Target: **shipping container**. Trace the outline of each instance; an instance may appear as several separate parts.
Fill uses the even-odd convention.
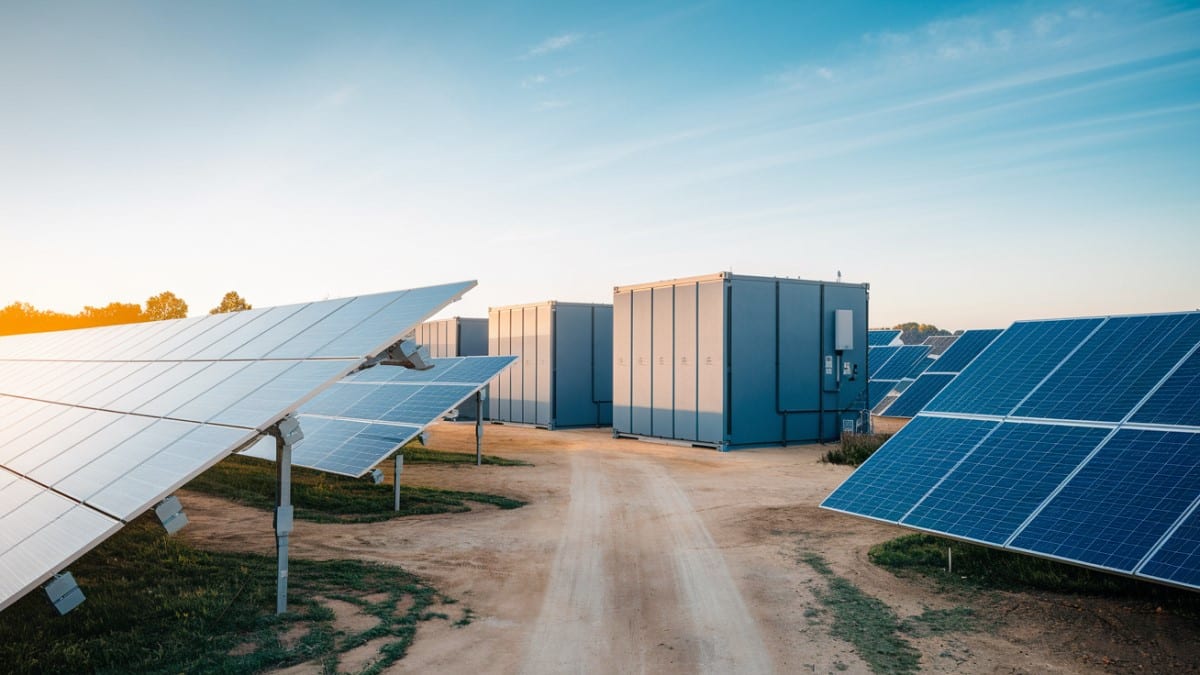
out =
[[[725,450],[736,447],[836,440],[845,424],[856,425],[867,405],[868,285],[718,273],[704,276],[614,288],[613,347],[613,435],[675,441]]]
[[[548,301],[540,303],[489,308],[488,353],[492,355],[518,355],[520,360],[491,383],[488,407],[491,421],[525,424],[551,429],[567,427],[610,426],[612,418],[612,305]]]
[[[488,319],[482,318],[454,317],[424,322],[415,327],[409,338],[428,348],[431,357],[436,358],[471,356],[486,356],[488,352]],[[477,405],[473,397],[459,405],[457,420],[475,420],[477,415]],[[480,393],[485,400],[489,394],[487,387]]]

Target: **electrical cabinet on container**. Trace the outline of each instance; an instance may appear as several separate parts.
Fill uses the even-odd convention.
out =
[[[488,320],[484,318],[473,318],[453,317],[445,319],[424,322],[415,327],[409,338],[429,349],[430,356],[434,358],[469,356],[486,356],[488,352]],[[476,402],[473,397],[460,405],[458,419],[463,420],[475,420],[477,416]],[[486,387],[483,394],[486,401],[488,394]]]
[[[614,288],[613,313],[613,435],[661,439],[720,449],[833,440],[840,436],[843,420],[856,419],[866,406],[867,368],[868,285],[740,275],[720,274]]]
[[[491,382],[488,406],[491,421],[533,425],[549,429],[566,427],[609,426],[612,418],[612,305],[548,301],[541,303],[494,308],[489,308],[488,351],[489,355],[519,355],[519,361]]]

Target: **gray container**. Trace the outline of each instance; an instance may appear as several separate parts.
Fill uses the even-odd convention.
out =
[[[489,309],[488,354],[493,355],[519,355],[520,360],[491,383],[489,409],[491,421],[525,424],[551,429],[564,427],[609,426],[612,419],[612,305],[548,301],[539,303]]]
[[[486,356],[488,352],[488,320],[484,318],[473,318],[454,317],[425,322],[416,326],[409,337],[419,344],[427,346],[431,357],[438,358],[468,356]],[[475,420],[477,415],[477,407],[473,397],[460,405],[458,419],[463,420]],[[486,387],[483,393],[485,400],[488,393]]]
[[[866,406],[868,285],[738,275],[720,274],[614,288],[613,435],[664,439],[726,450],[738,446],[779,445],[838,439],[844,420],[856,419]]]
[[[438,358],[468,356],[484,356],[488,354],[488,320],[484,318],[473,318],[454,317],[425,322],[415,327],[411,336],[416,342],[429,348],[431,357]]]

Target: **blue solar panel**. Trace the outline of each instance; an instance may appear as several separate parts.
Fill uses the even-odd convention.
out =
[[[997,331],[966,333],[897,399],[886,403],[888,415],[918,414],[910,423],[828,498],[822,506],[969,540],[1200,589],[1200,433],[1194,433],[1200,425],[1200,312],[1018,323],[995,337]],[[921,410],[918,398],[953,375],[942,370],[970,364]],[[1000,416],[1046,420],[1038,423],[989,421]],[[954,419],[935,416],[942,413],[957,413]]]
[[[905,417],[913,417],[956,376],[951,374],[924,373],[906,389],[896,401],[884,411],[888,416]]]
[[[873,379],[878,371],[885,365],[889,359],[899,351],[900,347],[888,347],[870,347],[868,353],[869,368],[868,373],[868,378]]]
[[[1187,426],[1200,426],[1200,350],[1187,358],[1183,363],[1133,416],[1131,421],[1136,423],[1157,424],[1167,424]]]
[[[917,361],[905,376],[905,379],[915,379],[928,370],[936,363],[937,359],[927,356],[926,357]]]
[[[1138,572],[1142,575],[1200,588],[1200,510],[1195,510],[1166,541],[1159,550]]]
[[[926,339],[923,344],[930,346],[930,355],[934,356],[938,356],[945,352],[958,338],[955,334],[948,336],[931,336]]]
[[[928,353],[930,348],[925,345],[907,345],[893,349],[897,350],[886,363],[870,376],[870,380],[897,380],[905,378],[909,373]]]
[[[935,531],[952,533],[959,537],[1002,545],[1009,537],[1063,480],[1109,433],[1110,429],[1052,425],[1005,423],[975,449],[901,522],[906,525]]]
[[[1074,349],[1081,344],[1103,320],[1098,318],[1024,322],[1016,323],[1002,334],[941,392],[925,408],[932,412],[952,412],[985,415],[1007,415]]]
[[[1191,433],[1135,430],[1120,431],[1081,469],[1012,542],[1013,547],[1131,573],[1139,562],[1200,495],[1200,435]]]
[[[868,332],[868,346],[887,346],[902,333],[900,330],[872,330]]]
[[[969,330],[960,335],[956,341],[940,355],[935,366],[930,370],[936,372],[948,372],[959,373],[1004,331],[999,329],[984,329],[982,330]]]
[[[889,440],[823,502],[822,507],[849,512],[887,521],[897,521],[914,506],[943,475],[958,462],[990,432],[999,425],[995,422],[927,417],[917,417]]]
[[[869,408],[874,409],[890,393],[899,382],[898,380],[871,380],[869,383]]]
[[[1122,317],[1109,319],[1043,384],[1014,412],[1013,416],[1054,419],[1089,420],[1118,422],[1126,416],[1200,339],[1200,313]]]

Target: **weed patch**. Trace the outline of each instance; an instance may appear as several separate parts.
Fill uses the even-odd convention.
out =
[[[843,433],[839,446],[826,452],[822,457],[822,461],[833,464],[856,466],[860,465],[890,438],[892,434],[869,434]]]

